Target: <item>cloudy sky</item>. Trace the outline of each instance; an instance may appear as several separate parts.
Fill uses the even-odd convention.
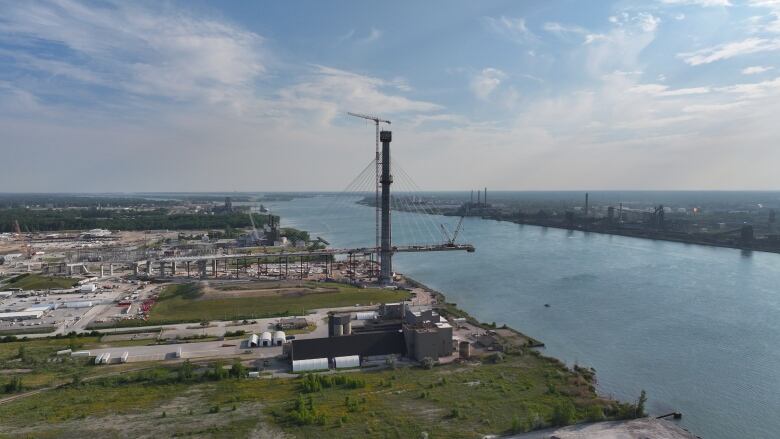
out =
[[[349,111],[379,114],[392,120],[394,156],[423,190],[462,189],[486,186],[495,189],[780,189],[780,0],[464,1],[129,2],[31,1],[0,0],[0,191],[209,191],[342,190],[373,157],[373,126],[344,114]]]

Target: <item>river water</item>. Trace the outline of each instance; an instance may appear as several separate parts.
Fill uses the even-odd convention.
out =
[[[596,368],[600,392],[625,400],[635,400],[642,389],[647,391],[651,413],[683,412],[682,426],[704,438],[780,438],[780,255],[529,226],[467,217],[460,241],[475,244],[477,252],[399,254],[394,257],[394,268],[438,290],[481,321],[505,323],[546,343],[546,354],[566,361]],[[282,225],[301,228],[330,241],[333,247],[372,246],[374,241],[374,209],[324,196],[265,204],[282,218]],[[454,218],[393,212],[393,244],[431,241],[431,224],[446,223],[453,229]]]

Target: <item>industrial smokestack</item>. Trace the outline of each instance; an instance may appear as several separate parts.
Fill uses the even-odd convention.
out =
[[[481,191],[477,191],[478,198],[477,201],[477,205],[480,206],[481,204]]]
[[[485,186],[484,191],[484,202],[486,208],[487,206],[487,189]]]

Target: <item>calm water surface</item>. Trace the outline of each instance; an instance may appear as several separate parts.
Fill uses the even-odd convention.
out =
[[[477,219],[465,219],[462,237],[477,247],[477,253],[400,254],[395,257],[395,268],[443,292],[452,301],[482,321],[504,323],[545,342],[547,355],[596,368],[601,392],[625,400],[635,400],[642,388],[648,392],[650,410],[656,414],[678,411],[683,413],[682,425],[704,438],[780,438],[780,255],[578,232]],[[271,211],[282,216],[282,225],[301,228],[330,241],[336,247],[374,245],[374,209],[324,196],[271,203]],[[431,224],[453,224],[456,219],[394,212],[394,243],[431,242]]]

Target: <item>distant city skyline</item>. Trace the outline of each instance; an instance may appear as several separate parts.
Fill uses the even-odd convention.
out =
[[[712,0],[488,2],[212,2],[205,1],[117,2],[59,0],[21,2],[0,0],[0,153],[3,159],[0,192],[339,191],[373,159],[374,126],[344,114],[348,111],[377,114],[392,121],[394,157],[423,190],[465,190],[487,187],[493,190],[780,190],[780,123],[780,0]]]

